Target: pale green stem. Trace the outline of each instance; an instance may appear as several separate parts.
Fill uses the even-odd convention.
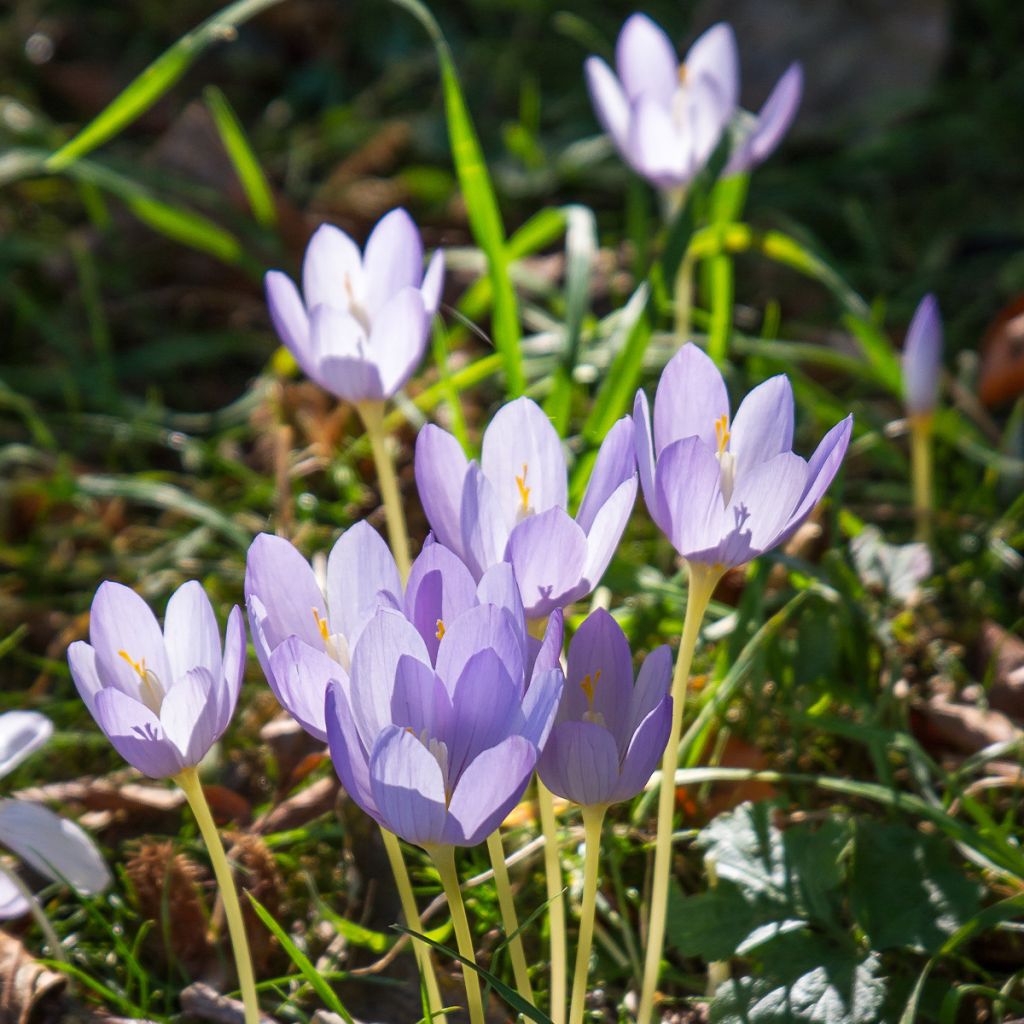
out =
[[[207,802],[196,769],[190,766],[173,778],[182,790],[196,820],[201,835],[208,851],[224,909],[233,950],[244,1010],[244,1024],[259,1024],[260,1013],[251,956],[245,926],[234,880],[222,843]]]
[[[537,781],[537,800],[543,836],[545,840],[544,855],[548,908],[551,961],[551,989],[550,1014],[553,1024],[565,1024],[565,1011],[567,995],[567,963],[565,907],[562,893],[564,888],[553,796],[538,776]]]
[[[930,413],[911,415],[909,420],[911,441],[913,498],[917,540],[927,544],[931,543],[933,508],[933,439],[934,416]]]
[[[398,891],[403,914],[408,928],[423,934],[423,927],[416,903],[410,877],[405,864],[398,838],[388,830],[381,827],[381,834]],[[442,1004],[438,984],[428,946],[419,940],[413,939],[413,949],[423,982],[426,988],[428,1005],[432,1018],[442,1010]]]
[[[693,301],[693,289],[694,259],[688,250],[679,263],[674,284],[675,339],[677,348],[680,348],[690,340],[691,317]]]
[[[521,997],[532,1006],[534,999],[522,938],[519,932],[519,924],[509,878],[500,831],[496,829],[487,839],[487,846],[493,870],[503,927],[508,938],[508,947],[517,989]]]
[[[452,847],[430,847],[429,852],[437,868],[448,902],[459,953],[469,964],[475,965],[475,949],[462,896]],[[467,965],[463,965],[463,974],[470,1020],[471,1024],[485,1024],[479,977],[476,971]]]
[[[582,1024],[586,1000],[589,963],[594,933],[602,827],[607,807],[601,805],[581,807],[585,834],[585,856],[584,879],[580,915],[580,923],[573,983],[569,1024]]]
[[[408,536],[404,511],[393,462],[387,450],[383,402],[360,402],[356,407],[363,421],[371,447],[376,469],[381,496],[385,510],[390,545],[403,582],[408,576],[411,564]]]
[[[28,888],[16,872],[10,868],[0,858],[0,874],[7,878],[19,892],[28,905],[29,911],[42,932],[47,945],[53,958],[67,964],[68,958],[62,944],[53,927],[34,894]]]
[[[675,793],[674,777],[677,766],[686,694],[691,666],[700,628],[714,589],[723,572],[721,567],[690,563],[689,568],[689,585],[685,617],[672,685],[673,709],[671,729],[663,760],[659,793],[657,832],[650,914],[642,989],[637,1018],[638,1024],[647,1024],[651,1021],[664,941],[672,854],[672,840]]]

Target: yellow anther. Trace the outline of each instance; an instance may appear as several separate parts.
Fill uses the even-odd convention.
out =
[[[515,478],[521,501],[522,512],[529,512],[529,501],[531,490],[526,484],[528,465],[524,463],[522,469],[522,475]]]
[[[318,608],[313,607],[312,612],[317,627],[326,646],[330,643],[330,637],[329,626],[327,620],[319,614]]]
[[[119,650],[118,655],[124,659],[136,672],[144,681],[146,674],[146,670],[144,658],[137,661],[131,658],[129,654],[124,650]]]
[[[580,686],[586,696],[588,704],[590,710],[593,711],[594,693],[601,676],[601,670],[597,670],[593,675],[587,674],[581,682]]]
[[[446,631],[445,625],[442,619],[436,619],[436,628],[435,637],[439,640],[443,639]]]
[[[724,414],[715,421],[715,430],[717,442],[718,454],[720,455],[725,452],[730,439],[729,423],[727,414]]]
[[[679,64],[678,69],[678,79],[680,84],[685,84],[687,77],[687,70],[685,62]]]

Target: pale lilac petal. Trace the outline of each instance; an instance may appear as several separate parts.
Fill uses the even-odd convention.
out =
[[[292,354],[303,371],[311,376],[315,368],[310,347],[310,329],[306,308],[295,284],[290,277],[279,271],[270,271],[265,276],[265,292],[272,323],[281,341]]]
[[[663,699],[670,690],[673,670],[672,655],[668,645],[661,645],[650,652],[645,658],[637,676],[630,704],[627,729],[627,735],[632,736],[646,717]]]
[[[343,311],[349,310],[353,299],[361,303],[364,292],[362,257],[357,244],[344,232],[331,224],[323,224],[315,232],[307,245],[302,270],[304,299],[307,310],[311,313],[318,305],[327,305]]]
[[[398,662],[391,702],[391,720],[393,724],[410,730],[418,737],[444,738],[450,733],[452,717],[452,704],[445,686],[429,666],[414,658],[403,656]]]
[[[635,731],[621,765],[619,778],[614,788],[611,799],[617,802],[631,798],[643,790],[662,757],[670,735],[673,703],[671,696],[666,695],[648,714]]]
[[[506,404],[497,412],[484,433],[481,457],[481,469],[494,490],[509,531],[527,512],[540,513],[552,507],[566,508],[567,503],[567,469],[561,441],[547,414],[533,400],[523,397]]]
[[[326,586],[331,633],[344,636],[350,651],[354,648],[362,629],[380,604],[382,592],[401,604],[402,590],[401,579],[393,556],[382,536],[366,521],[360,521],[341,534],[335,543],[328,557]]]
[[[469,464],[461,447],[453,435],[432,424],[427,424],[420,431],[416,440],[414,466],[417,488],[426,517],[441,544],[462,556],[461,512],[463,485]]]
[[[460,553],[475,578],[479,579],[490,566],[503,559],[509,535],[502,508],[495,490],[477,463],[472,461],[465,476],[462,490],[460,512],[461,532]]]
[[[408,842],[423,845],[439,845],[443,839],[446,818],[445,787],[439,764],[420,740],[404,729],[390,725],[381,734],[374,745],[370,758],[370,782],[372,794],[381,819],[387,828]]]
[[[429,317],[424,307],[423,297],[418,289],[410,287],[402,290],[385,302],[375,317],[370,337],[369,349],[373,362],[378,366],[384,397],[390,397],[406,384],[422,360],[429,329]]]
[[[218,681],[207,669],[199,667],[191,670],[175,682],[161,704],[159,717],[167,739],[173,743],[181,753],[183,764],[195,766],[207,755],[216,738],[217,722],[213,706],[214,702],[213,691]]]
[[[48,740],[53,732],[53,725],[44,715],[34,712],[17,710],[0,714],[0,778],[8,774]]]
[[[688,173],[691,177],[700,171],[712,155],[735,112],[735,107],[728,104],[721,82],[707,76],[701,76],[694,79],[685,92],[685,100],[679,116],[681,122],[685,127],[684,136],[687,140],[689,161]]]
[[[459,558],[443,545],[435,543],[426,546],[413,563],[406,588],[405,603],[406,615],[418,630],[426,645],[432,661],[436,659],[441,637],[448,624],[477,603],[476,585],[472,575]]]
[[[366,331],[362,323],[347,313],[326,305],[319,305],[311,311],[311,347],[315,364],[314,380],[337,397],[353,402],[382,400],[386,397],[379,367],[370,358]]]
[[[627,158],[635,170],[658,188],[670,189],[686,182],[691,174],[692,161],[690,141],[680,135],[667,109],[652,100],[641,99],[633,111],[626,153]]]
[[[44,806],[17,800],[1,800],[0,805],[0,842],[42,874],[53,880],[67,882],[82,895],[95,895],[103,891],[111,882],[110,872],[93,842],[78,825],[57,815]]]
[[[656,455],[660,456],[670,443],[692,436],[697,436],[714,452],[718,447],[716,424],[724,416],[727,425],[730,410],[728,396],[722,376],[709,356],[695,344],[687,342],[666,365],[658,384],[654,405],[653,429]]]
[[[423,278],[423,250],[419,230],[408,213],[401,207],[386,213],[373,229],[366,243],[363,262],[366,284],[366,305],[371,317],[375,319],[392,299],[401,291],[408,288],[419,289]]]
[[[169,600],[164,619],[164,639],[171,670],[171,678],[162,681],[166,688],[193,668],[200,667],[206,668],[214,679],[220,679],[222,656],[220,632],[212,606],[201,584],[192,579],[179,587]]]
[[[30,910],[30,906],[18,887],[4,874],[0,874],[0,920],[7,920],[22,916]]]
[[[331,759],[336,772],[346,792],[362,810],[379,822],[380,815],[372,794],[370,780],[368,755],[356,730],[354,718],[346,691],[341,682],[333,681],[328,685],[324,715]]]
[[[528,619],[544,617],[578,597],[587,555],[587,538],[576,522],[561,508],[556,507],[524,519],[510,534],[505,556],[513,565]]]
[[[328,683],[332,680],[348,683],[348,677],[341,665],[326,655],[321,649],[310,646],[294,635],[275,648],[271,657],[272,677],[272,688],[279,703],[309,734],[322,741],[327,738],[324,717],[325,699]]]
[[[759,463],[791,450],[793,441],[794,409],[792,387],[787,376],[780,374],[762,383],[749,392],[740,405],[730,429],[729,450],[735,461],[735,475],[738,480]]]
[[[619,777],[619,757],[614,738],[608,730],[594,723],[582,721],[564,721],[554,727],[538,763],[537,770],[542,781],[555,794],[585,806],[601,805],[610,802]]]
[[[452,795],[444,836],[444,842],[460,846],[475,846],[495,830],[521,799],[536,763],[536,752],[533,744],[521,736],[511,736],[496,746],[483,752],[465,769]]]
[[[691,46],[685,57],[685,71],[688,81],[696,82],[705,77],[715,84],[721,110],[726,113],[720,120],[724,124],[736,109],[739,101],[739,59],[735,35],[728,23],[720,22],[707,29]]]
[[[665,32],[645,14],[633,14],[624,24],[616,44],[616,64],[619,78],[630,102],[634,103],[643,96],[651,99],[668,108],[679,81],[679,61],[674,47]]]
[[[599,122],[604,130],[612,139],[621,152],[628,144],[630,112],[628,100],[617,77],[604,61],[597,57],[592,56],[586,59],[584,68],[587,87]]]
[[[468,610],[449,624],[440,643],[436,661],[436,672],[452,695],[466,667],[475,654],[485,649],[493,650],[513,680],[522,681],[524,674],[523,653],[519,636],[506,611],[494,605],[482,604]]]
[[[561,668],[556,666],[535,673],[522,704],[524,723],[520,731],[539,751],[544,748],[556,718],[563,692],[565,681]]]
[[[222,735],[234,713],[245,670],[246,649],[244,619],[240,607],[234,606],[229,614],[226,629],[222,673],[222,685],[219,689],[217,705],[217,736]]]
[[[803,68],[798,62],[791,65],[781,77],[762,107],[750,132],[730,158],[725,176],[749,171],[767,159],[779,145],[793,123],[801,101],[803,89]]]
[[[588,586],[588,592],[595,588],[604,574],[618,545],[634,507],[638,485],[637,476],[633,475],[619,486],[599,510],[587,536],[587,553],[582,575]]]
[[[852,434],[853,416],[849,415],[833,427],[824,437],[809,461],[806,490],[783,533],[774,543],[781,543],[810,513],[822,497],[838,471],[846,452]]]
[[[667,532],[667,517],[664,510],[657,507],[657,492],[655,486],[655,455],[651,432],[651,423],[648,402],[643,390],[638,390],[635,398],[633,415],[636,452],[639,476],[645,502],[652,520]]]
[[[627,415],[616,422],[606,436],[600,447],[584,496],[576,516],[577,521],[588,535],[598,512],[621,485],[636,475],[636,444],[633,420]]]
[[[656,506],[665,517],[665,522],[659,524],[679,553],[685,557],[716,545],[722,536],[727,524],[721,490],[721,470],[714,452],[697,436],[692,435],[667,446],[659,456],[656,469]]]
[[[776,544],[776,539],[786,526],[806,489],[808,478],[808,465],[801,457],[792,452],[784,452],[767,461],[755,464],[742,476],[738,476],[732,500],[732,507],[750,518],[743,521],[744,528],[751,530],[751,546],[763,552]]]
[[[76,641],[69,645],[67,654],[70,671],[78,692],[89,711],[95,718],[95,695],[104,688],[97,671],[95,650],[91,645],[83,641]]]
[[[936,297],[929,293],[919,303],[907,332],[902,359],[906,406],[910,414],[926,414],[933,411],[937,403],[941,366],[943,331],[941,317]]]
[[[160,721],[146,705],[109,686],[96,695],[94,716],[98,724],[121,756],[142,773],[153,778],[164,778],[178,774],[186,765],[177,747],[167,737]]]
[[[531,639],[530,658],[528,664],[528,673],[531,681],[549,670],[560,666],[561,654],[563,642],[563,610],[557,607],[549,615],[542,639],[538,642]]]
[[[433,254],[428,263],[420,290],[427,316],[430,320],[437,314],[443,295],[445,263],[443,250],[438,249]]]

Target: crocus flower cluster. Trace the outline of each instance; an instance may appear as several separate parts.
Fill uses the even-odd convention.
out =
[[[909,416],[928,416],[934,412],[938,398],[942,354],[943,326],[938,303],[934,295],[928,294],[919,303],[907,332],[902,359],[905,402]]]
[[[668,191],[685,186],[703,169],[726,131],[733,131],[732,147],[725,174],[745,173],[768,158],[784,136],[796,113],[802,94],[802,72],[799,64],[793,64],[783,75],[757,115],[744,113],[739,106],[739,65],[735,35],[726,23],[715,24],[695,41],[680,64],[674,48],[664,31],[644,14],[634,14],[625,22],[617,41],[615,53],[616,73],[601,58],[589,57],[585,66],[588,87],[599,120],[627,164],[658,188]]]

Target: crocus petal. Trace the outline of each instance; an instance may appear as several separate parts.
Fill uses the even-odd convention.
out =
[[[69,882],[82,896],[99,894],[110,884],[111,876],[96,846],[81,828],[74,823],[58,816],[46,807],[18,800],[1,800],[0,805],[0,841],[38,871],[50,879]]]
[[[382,400],[385,396],[380,367],[370,360],[366,330],[362,323],[346,312],[326,305],[321,305],[312,309],[310,321],[311,331],[311,346],[316,370],[311,376],[323,387],[338,397],[353,402]]]
[[[621,484],[636,475],[636,450],[635,431],[632,418],[626,416],[617,421],[609,431],[601,445],[582,501],[576,517],[578,523],[589,534],[597,513]]]
[[[720,22],[707,29],[691,46],[685,57],[686,78],[695,82],[707,77],[714,84],[718,99],[720,124],[726,123],[737,107],[739,100],[739,58],[735,35],[728,23]]]
[[[684,183],[690,175],[691,163],[689,140],[681,137],[667,109],[653,100],[641,98],[635,107],[630,125],[626,154],[634,169],[658,188],[669,189]]]
[[[657,388],[654,405],[653,429],[656,455],[660,456],[670,443],[692,436],[697,436],[714,452],[718,446],[716,423],[724,416],[728,423],[729,401],[724,382],[716,366],[703,350],[693,343],[686,343],[665,366]]]
[[[442,842],[446,820],[445,785],[438,762],[417,737],[397,726],[388,726],[379,737],[370,755],[370,781],[372,793],[381,818],[388,829],[409,842],[421,845],[436,845]]]
[[[522,708],[524,722],[520,733],[540,751],[544,748],[556,719],[564,687],[564,677],[560,668],[556,666],[535,674],[523,701]]]
[[[418,630],[426,645],[432,661],[436,658],[441,637],[449,624],[464,612],[477,604],[476,585],[472,576],[461,560],[443,545],[435,543],[425,547],[413,563],[406,588],[405,603],[406,615]]]
[[[636,730],[621,765],[619,778],[612,792],[611,799],[617,801],[630,799],[645,787],[664,752],[671,728],[673,702],[671,696],[665,696],[648,714]]]
[[[667,645],[661,645],[650,652],[645,658],[637,676],[630,704],[626,734],[632,736],[639,727],[641,723],[669,692],[673,669],[671,651]]]
[[[432,319],[438,312],[443,294],[445,262],[443,250],[438,249],[433,254],[424,273],[422,285],[420,289],[427,317]]]
[[[7,920],[19,917],[28,912],[30,908],[29,904],[17,886],[4,874],[0,874],[0,920]]]
[[[327,738],[324,716],[325,696],[329,681],[334,680],[347,683],[348,677],[341,665],[317,648],[313,648],[294,635],[275,648],[271,658],[272,688],[279,703],[311,735],[322,741]]]
[[[161,721],[145,705],[116,689],[108,687],[96,695],[94,716],[98,724],[121,756],[143,774],[155,778],[166,778],[177,774],[186,766],[178,749],[166,736]]]
[[[505,556],[513,565],[528,619],[544,618],[556,608],[582,595],[573,593],[579,591],[587,556],[587,539],[580,527],[562,508],[556,507],[523,520],[510,534]]]
[[[83,641],[76,641],[69,645],[67,654],[70,671],[78,692],[89,711],[95,718],[95,696],[104,688],[97,671],[95,650],[91,645]]]
[[[642,97],[648,97],[667,107],[670,103],[679,81],[679,62],[675,49],[665,32],[645,14],[634,14],[628,18],[620,32],[616,45],[616,64],[619,77],[631,103],[635,103]]]
[[[462,556],[462,541],[460,512],[462,501],[463,484],[468,467],[468,462],[460,445],[453,435],[432,424],[427,424],[420,431],[416,440],[414,466],[417,489],[428,521],[441,544]]]
[[[49,719],[39,713],[28,711],[11,711],[0,715],[0,777],[5,776],[44,744],[53,733],[53,726]]]
[[[503,609],[519,640],[527,676],[531,674],[531,638],[528,633],[524,607],[513,567],[508,562],[498,562],[487,570],[481,578],[476,593],[478,602],[482,604],[491,604]]]
[[[822,497],[838,471],[846,452],[852,434],[853,416],[849,415],[833,427],[821,441],[808,463],[807,487],[784,532],[775,542],[780,543],[803,521]]]
[[[240,607],[234,606],[229,614],[226,629],[222,673],[222,686],[218,687],[216,736],[222,735],[233,716],[244,675],[246,651],[244,619]]]
[[[585,806],[610,803],[619,775],[619,757],[614,738],[607,729],[591,722],[577,721],[565,721],[554,727],[538,763],[538,774],[546,786],[555,794]]]
[[[265,276],[265,292],[272,323],[278,336],[307,375],[312,375],[315,367],[310,350],[310,339],[309,320],[305,306],[295,284],[289,276],[279,271],[270,271]]]
[[[650,516],[663,530],[667,531],[667,518],[663,509],[657,509],[657,494],[655,486],[655,456],[651,430],[651,420],[647,398],[642,390],[638,390],[635,398],[633,415],[635,444],[639,478]]]
[[[466,472],[461,496],[460,515],[461,538],[459,550],[467,566],[477,579],[481,578],[486,569],[503,558],[509,535],[502,507],[494,488],[477,463],[473,461]]]
[[[171,674],[162,633],[154,615],[142,597],[129,588],[107,580],[98,589],[92,603],[90,621],[90,641],[96,652],[97,671],[104,683],[115,686],[127,696],[138,696],[140,675],[118,652],[123,651],[138,664],[145,662],[146,669],[153,672],[165,688],[171,683]]]
[[[429,318],[424,305],[424,300],[418,288],[408,287],[399,292],[385,302],[375,316],[370,337],[369,350],[378,369],[385,397],[390,397],[405,385],[421,361],[426,343],[429,325]]]
[[[328,684],[324,713],[328,743],[333,766],[345,790],[361,809],[379,822],[380,816],[372,794],[369,771],[368,755],[355,728],[354,718],[348,697],[342,684],[336,680]]]
[[[479,754],[463,773],[451,797],[444,837],[446,843],[462,846],[475,846],[495,830],[521,798],[536,763],[536,750],[530,742],[521,736],[510,736],[500,744]]]
[[[775,150],[790,128],[800,105],[803,89],[803,69],[796,61],[786,71],[778,81],[758,114],[753,128],[730,158],[725,176],[749,171],[767,159]]]
[[[496,493],[507,526],[510,531],[526,512],[540,513],[552,507],[566,508],[567,502],[567,470],[560,438],[546,413],[532,400],[522,397],[506,404],[498,411],[484,433],[480,467]]]
[[[605,62],[597,57],[591,56],[586,61],[584,67],[586,83],[598,120],[602,127],[621,151],[625,149],[628,143],[628,138],[630,114],[629,103],[618,79]]]
[[[213,679],[220,679],[222,656],[220,632],[212,606],[201,584],[192,579],[179,587],[169,600],[164,619],[164,639],[171,670],[171,678],[163,681],[166,688],[193,668],[200,667],[207,669]]]
[[[656,469],[656,507],[666,520],[659,523],[679,553],[685,557],[715,545],[721,538],[725,523],[721,484],[721,470],[714,452],[697,436],[691,436],[668,445],[659,456]]]
[[[314,233],[306,248],[302,270],[304,298],[307,310],[311,312],[319,305],[327,305],[343,311],[349,310],[352,298],[359,301],[364,292],[362,257],[357,244],[344,232],[331,224],[323,224]]]
[[[492,649],[512,679],[522,681],[524,671],[524,658],[520,640],[507,612],[494,605],[482,604],[468,610],[448,625],[439,646],[436,662],[436,671],[450,693],[454,694],[457,685],[469,661],[481,650]]]
[[[767,380],[750,391],[740,404],[730,431],[729,450],[735,461],[735,476],[739,480],[756,465],[792,448],[794,416],[793,390],[787,376],[781,374]]]
[[[350,651],[354,648],[362,629],[381,603],[380,595],[384,593],[400,604],[402,592],[401,579],[393,556],[381,535],[365,521],[360,521],[341,534],[335,543],[328,558],[326,585],[331,631],[345,637]]]
[[[928,294],[919,303],[907,332],[902,360],[906,407],[910,414],[925,414],[934,410],[937,401],[941,366],[941,354],[943,334],[941,318],[935,295]]]
[[[391,723],[407,729],[411,729],[414,735],[441,738],[447,736],[451,728],[452,706],[447,690],[431,668],[414,658],[403,656],[398,662],[391,702]]]
[[[374,320],[393,297],[406,288],[419,289],[423,276],[423,250],[419,231],[409,214],[401,207],[386,213],[373,229],[366,243],[363,263],[366,285],[366,305]]]
[[[587,553],[582,575],[587,585],[587,593],[595,588],[604,574],[621,538],[634,506],[638,484],[634,475],[619,486],[600,509],[588,533],[587,540]]]
[[[774,545],[776,537],[786,526],[806,489],[808,474],[807,462],[793,452],[787,450],[764,462],[756,463],[743,475],[738,474],[732,500],[732,507],[743,515],[737,515],[737,521],[743,519],[742,527],[750,530],[752,546],[761,551],[767,550]]]
[[[547,621],[543,636],[535,648],[531,648],[529,667],[531,681],[550,669],[559,667],[563,641],[563,614],[562,609],[556,608],[551,613]]]
[[[166,736],[181,753],[182,763],[189,766],[197,765],[206,755],[216,739],[217,722],[213,707],[214,701],[212,694],[219,681],[219,677],[213,677],[207,669],[200,667],[191,670],[178,680],[165,697],[160,708],[160,720]]]
[[[679,117],[686,130],[684,134],[689,144],[689,176],[694,175],[704,166],[712,155],[735,112],[735,106],[729,104],[721,81],[706,75],[696,76],[685,92],[685,99]]]

